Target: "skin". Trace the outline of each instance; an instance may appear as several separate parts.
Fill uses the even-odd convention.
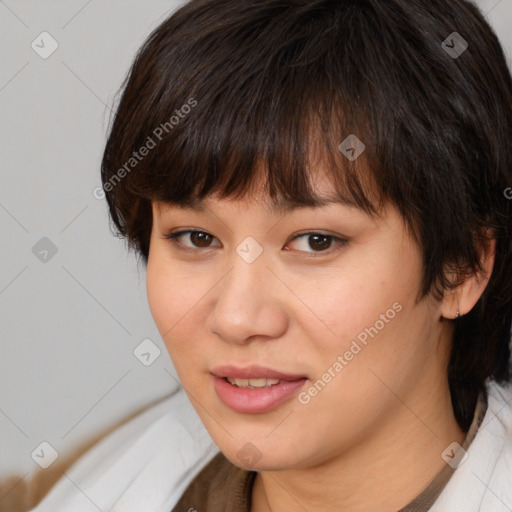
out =
[[[200,418],[218,447],[234,465],[258,471],[253,490],[252,512],[318,510],[322,508],[349,512],[396,511],[416,497],[446,464],[440,454],[454,441],[462,443],[465,435],[454,419],[446,374],[453,324],[457,309],[463,314],[473,307],[488,281],[473,276],[439,302],[429,297],[417,302],[422,274],[421,253],[396,210],[388,204],[381,218],[371,219],[364,212],[341,204],[293,210],[285,215],[269,211],[263,194],[238,200],[210,198],[205,201],[206,210],[199,212],[161,203],[153,202],[153,225],[147,269],[147,289],[150,308],[182,384]],[[397,302],[402,308],[331,381],[304,406],[295,396],[271,412],[243,415],[224,406],[214,390],[211,369],[224,364],[243,366],[255,363],[288,373],[307,375],[309,380],[302,389],[308,389],[346,352],[357,335],[369,327]],[[249,235],[263,248],[263,253],[250,265],[236,253],[236,247]],[[337,236],[349,240],[321,251],[308,235],[292,240],[295,235],[314,232]],[[237,454],[249,442],[256,446],[262,457],[251,467],[246,467]],[[193,229],[213,235],[207,242],[185,233],[177,244],[164,238],[166,232]],[[334,193],[332,185],[318,173],[313,184],[318,195]],[[482,248],[482,260],[489,275],[494,261],[494,244]]]

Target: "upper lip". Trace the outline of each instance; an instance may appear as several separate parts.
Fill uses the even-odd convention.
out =
[[[280,380],[291,381],[306,378],[306,375],[293,374],[289,374],[266,367],[255,365],[244,367],[239,367],[228,365],[227,365],[214,368],[211,373],[218,377],[227,378],[253,379],[260,378],[278,379]]]

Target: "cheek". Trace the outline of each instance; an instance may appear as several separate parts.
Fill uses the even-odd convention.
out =
[[[321,361],[316,366],[317,385],[303,398],[303,402],[310,401],[310,412],[326,421],[330,410],[328,404],[340,410],[350,410],[352,419],[376,418],[393,400],[393,394],[390,389],[395,390],[401,396],[406,394],[434,350],[434,344],[430,341],[432,311],[426,302],[417,304],[415,300],[421,276],[420,261],[412,261],[402,263],[400,271],[392,265],[379,266],[378,272],[365,273],[367,280],[351,280],[350,292],[338,291],[336,303],[337,315],[331,308],[330,315],[336,335],[329,336],[329,342],[323,340],[323,352]],[[333,430],[351,425],[355,428],[345,416],[341,414],[334,423]]]
[[[201,269],[198,263],[185,263],[169,258],[166,249],[155,244],[148,259],[146,278],[148,304],[157,328],[165,345],[180,380],[185,387],[196,389],[196,379],[200,379],[208,362],[207,358],[211,351],[211,335],[209,339],[205,326],[211,305],[210,301],[211,293],[219,278],[214,272]]]
[[[162,336],[165,340],[164,334],[172,327],[175,313],[175,305],[176,295],[174,291],[179,284],[172,280],[155,258],[150,256],[147,267],[146,280],[148,303],[154,320]]]
[[[317,325],[321,330],[313,338],[317,348],[324,348],[324,353],[341,354],[350,349],[353,340],[358,340],[363,348],[365,342],[391,331],[398,327],[400,315],[405,316],[402,312],[405,308],[412,307],[417,285],[416,279],[410,277],[418,271],[409,263],[398,264],[393,257],[388,260],[381,259],[371,262],[362,260],[350,262],[343,269],[323,278],[321,282],[304,281],[302,285],[298,283],[300,295],[307,297],[307,303],[317,315]],[[311,285],[322,284],[323,288]]]
[[[363,388],[376,378],[369,370],[383,371],[390,380],[419,364],[424,356],[425,334],[430,312],[424,304],[416,304],[415,300],[421,279],[421,259],[410,246],[405,255],[402,249],[372,252],[371,258],[355,258],[349,266],[351,272],[340,273],[324,282],[326,294],[310,293],[311,304],[316,304],[318,314],[330,328],[321,330],[328,334],[308,337],[312,342],[309,351],[315,358],[315,377],[333,382],[329,387],[335,399],[343,401],[359,395],[373,394]],[[376,253],[380,254],[379,258],[373,257]],[[334,374],[337,378],[329,378]]]
[[[200,285],[193,280],[189,274],[180,273],[176,264],[172,265],[166,264],[165,259],[154,253],[150,254],[147,267],[146,280],[148,302],[151,313],[162,338],[171,354],[177,343],[172,342],[176,339],[176,334],[183,330],[183,327],[187,325],[187,316],[198,302],[200,297]]]

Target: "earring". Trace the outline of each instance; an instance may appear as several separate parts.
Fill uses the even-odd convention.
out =
[[[460,318],[461,316],[460,312],[458,311],[460,310],[457,310],[456,315],[456,319]]]

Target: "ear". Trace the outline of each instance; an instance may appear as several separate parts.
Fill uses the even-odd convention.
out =
[[[486,230],[482,240],[478,242],[477,247],[482,268],[482,271],[464,278],[458,286],[451,290],[446,292],[441,305],[441,313],[444,318],[451,319],[457,318],[457,312],[462,316],[470,312],[481,296],[487,285],[493,269],[495,258],[496,240],[490,236],[490,230]]]

